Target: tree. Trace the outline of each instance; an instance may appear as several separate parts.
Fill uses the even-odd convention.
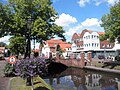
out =
[[[8,2],[8,6],[7,4],[6,7],[9,13],[7,17],[7,18],[10,17],[9,23],[7,24],[9,27],[8,31],[10,35],[17,36],[21,36],[25,38],[26,44],[26,52],[25,56],[29,56],[30,58],[30,53],[31,49],[30,42],[32,39],[36,39],[37,41],[42,42],[42,40],[47,40],[56,35],[63,38],[65,40],[64,34],[63,36],[64,31],[62,27],[58,26],[54,23],[56,18],[57,18],[57,13],[51,5],[52,5],[52,2],[49,0],[9,0]],[[6,18],[5,19],[6,21]]]
[[[10,39],[10,43],[8,47],[9,47],[12,53],[16,55],[23,54],[24,54],[25,50],[25,46],[26,42],[25,43],[25,38],[20,36],[15,36],[17,37],[11,37]]]
[[[11,18],[11,13],[8,7],[9,6],[4,6],[0,1],[0,38],[10,33],[8,33],[10,29],[9,23],[10,25],[11,20],[12,16]]]
[[[59,44],[58,44],[56,48],[58,48],[56,50],[59,54],[60,57],[63,53],[65,51],[63,50],[62,49]]]
[[[119,2],[115,4],[115,5],[110,8],[110,13],[105,15],[103,15],[102,20],[101,18],[102,22],[101,26],[104,27],[105,31],[105,34],[102,38],[104,37],[104,39],[110,38],[108,39],[112,42],[116,41],[114,40],[117,39],[120,44],[120,0]]]

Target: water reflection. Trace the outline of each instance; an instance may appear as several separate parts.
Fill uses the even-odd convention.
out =
[[[51,85],[52,85],[52,87],[56,90],[120,90],[120,79],[118,75],[111,75],[109,72],[108,74],[96,72],[87,71],[75,68],[69,68],[67,69],[63,72],[59,74],[56,74],[52,76],[47,79],[44,80]]]

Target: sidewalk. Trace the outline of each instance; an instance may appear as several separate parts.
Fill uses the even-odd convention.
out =
[[[10,78],[6,77],[0,77],[0,90],[9,90],[8,86],[9,88],[9,82]]]
[[[3,60],[4,61],[0,61],[0,90],[9,90],[8,86],[9,88],[9,82],[10,78],[8,77],[4,77],[3,70],[6,62]]]
[[[92,66],[84,66],[84,69],[94,70],[99,71],[107,72],[111,73],[120,74],[120,70],[111,69],[98,67]]]

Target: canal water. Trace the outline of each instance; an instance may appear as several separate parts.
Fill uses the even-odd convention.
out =
[[[51,85],[55,90],[120,90],[120,75],[115,74],[107,73],[92,71],[85,70],[77,68],[67,68],[66,70],[53,74],[55,73],[53,73],[44,79],[47,83]]]

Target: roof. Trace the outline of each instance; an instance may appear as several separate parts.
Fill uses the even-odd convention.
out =
[[[91,33],[95,31],[84,29],[86,30],[83,30],[80,34],[74,33],[72,37],[72,40],[82,38],[85,33],[87,32]],[[100,35],[104,35],[106,33],[104,32],[96,32]]]
[[[80,38],[82,34],[78,34],[78,35]]]
[[[112,49],[114,47],[114,43],[110,43],[109,41],[105,40],[104,41],[100,41],[100,49],[105,49],[103,48],[108,49]],[[109,46],[109,47],[108,48],[108,46]]]
[[[72,40],[77,39],[79,38],[79,34],[75,33],[74,33],[72,37]]]
[[[104,32],[96,32],[100,35],[104,35],[106,33]]]
[[[71,44],[64,43],[66,44],[59,44],[61,49],[64,50],[66,49],[64,48],[71,48]]]
[[[45,41],[49,44],[52,43],[57,43],[55,44],[62,43],[66,43],[61,40],[57,39],[52,39],[50,40]]]
[[[49,47],[56,47],[56,45],[61,44],[67,43],[62,41],[63,40],[54,39],[50,39],[52,40],[48,40],[46,41]]]
[[[86,30],[83,30],[80,34],[76,34],[78,35],[78,38],[82,38],[86,31],[87,32],[92,33],[94,31],[90,30],[84,29]],[[72,35],[74,36],[74,34]],[[76,38],[74,38],[74,39],[75,39]]]
[[[60,48],[63,50],[65,50],[65,48],[71,48],[71,44],[68,44],[68,43],[58,39],[53,39],[45,41],[47,42],[48,46],[52,48],[53,47],[57,47],[57,45],[60,45]],[[54,51],[53,49],[52,51]]]

